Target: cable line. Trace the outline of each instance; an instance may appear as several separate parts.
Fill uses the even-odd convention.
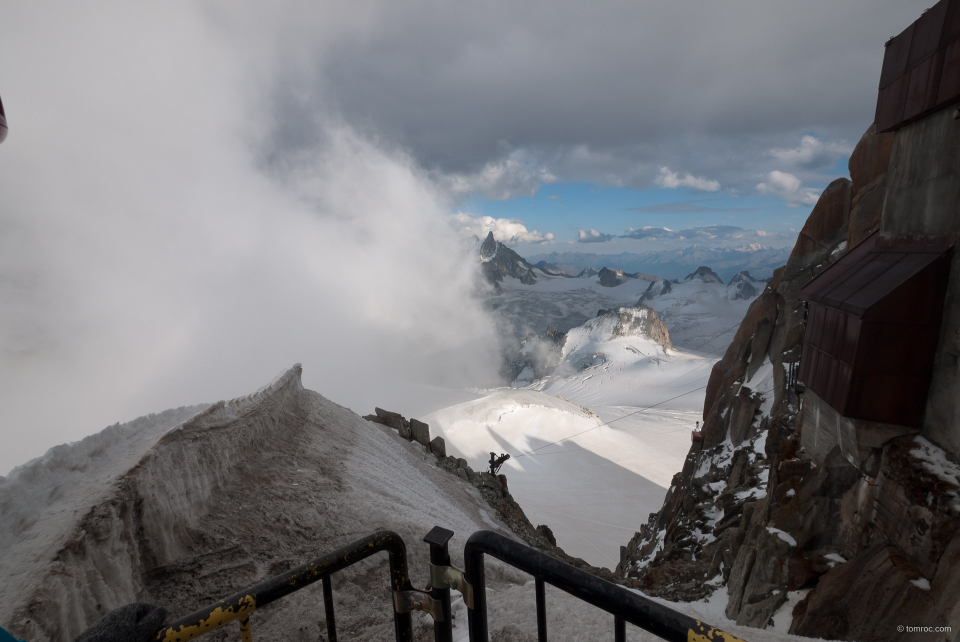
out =
[[[656,404],[642,408],[636,411],[597,425],[593,427],[556,441],[518,455],[517,458],[525,456],[547,447],[561,442],[610,424],[614,422],[630,416],[644,412],[668,402],[688,395],[706,388],[707,386],[700,387],[662,401]]]
[[[550,443],[544,445],[537,448],[518,455],[514,459],[532,454],[542,449],[568,440],[620,420],[627,417],[644,412],[655,407],[706,388],[706,385],[671,398],[650,406],[645,407],[633,412],[600,424],[591,428]],[[540,456],[581,452],[581,451],[572,450],[566,451],[558,451],[550,453],[544,453],[532,456]],[[754,394],[766,394],[775,390],[775,387],[765,391],[759,391]]]

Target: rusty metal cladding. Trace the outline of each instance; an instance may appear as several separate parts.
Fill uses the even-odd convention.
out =
[[[907,69],[907,64],[914,25],[910,25],[901,33],[886,43],[883,66],[881,72],[880,87],[886,87],[904,74]]]
[[[951,0],[947,9],[944,20],[944,27],[941,36],[940,47],[946,47],[952,42],[960,39],[960,1],[955,0]]]
[[[903,120],[910,120],[926,112],[935,106],[943,60],[943,51],[941,50],[926,58],[911,68],[904,107]]]
[[[906,99],[907,77],[900,76],[887,86],[879,90],[877,108],[875,116],[876,127],[878,132],[890,131],[903,121],[904,104]]]
[[[941,46],[941,35],[943,31],[949,0],[944,0],[936,4],[918,18],[914,24],[914,29],[910,44],[907,62],[907,67],[913,67],[934,54]]]
[[[800,377],[806,386],[845,417],[916,427],[921,423],[932,372],[949,272],[951,251],[944,240],[903,241],[885,242],[875,233],[801,289],[799,297],[809,303],[808,320],[803,344]]]
[[[379,531],[335,551],[267,580],[167,625],[157,633],[156,640],[164,642],[186,642],[236,620],[246,620],[255,609],[269,604],[368,557],[385,550],[389,556],[391,591],[403,591],[411,589],[407,568],[405,544],[399,535],[391,531]],[[406,642],[412,641],[412,621],[409,614],[395,614],[395,632],[397,641]]]
[[[942,0],[927,11],[913,24],[886,44],[875,118],[878,132],[892,131],[960,100],[960,5],[960,0]]]
[[[950,101],[951,97],[960,96],[960,39],[957,39],[944,48],[944,55],[941,72],[936,101],[937,104],[946,104]]]

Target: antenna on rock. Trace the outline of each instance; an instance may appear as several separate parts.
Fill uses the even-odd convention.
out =
[[[505,453],[500,455],[499,458],[494,452],[490,452],[490,460],[489,462],[491,474],[496,475],[503,464],[506,460],[510,459],[510,455]]]

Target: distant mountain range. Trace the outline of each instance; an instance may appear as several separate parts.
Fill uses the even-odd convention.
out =
[[[749,270],[754,277],[767,278],[772,275],[773,270],[785,264],[792,248],[772,248],[756,244],[748,246],[733,248],[719,248],[694,245],[686,248],[636,253],[605,254],[574,252],[552,252],[548,254],[539,254],[527,257],[528,262],[535,264],[542,261],[550,265],[551,269],[575,276],[587,268],[600,269],[605,267],[630,273],[642,272],[668,279],[683,278],[700,266],[708,265],[726,282],[742,270]]]

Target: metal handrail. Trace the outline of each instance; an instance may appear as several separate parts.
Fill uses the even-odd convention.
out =
[[[550,584],[614,616],[614,635],[616,642],[626,642],[625,625],[627,621],[667,640],[677,642],[744,642],[738,638],[631,591],[553,558],[528,546],[488,530],[476,531],[468,540],[464,549],[465,572],[450,566],[448,543],[454,532],[436,526],[423,540],[430,545],[431,577],[430,593],[413,589],[408,576],[405,544],[399,535],[391,531],[380,531],[233,595],[165,626],[155,637],[160,642],[185,642],[238,621],[243,642],[253,642],[249,615],[256,610],[322,579],[329,642],[337,642],[330,578],[332,574],[381,551],[388,552],[394,611],[395,637],[398,642],[412,642],[412,610],[426,611],[434,618],[434,642],[452,642],[451,589],[455,588],[463,594],[468,611],[468,631],[471,642],[489,641],[483,555],[488,554],[535,577],[538,641],[546,642],[545,582]]]
[[[744,642],[736,637],[635,593],[491,531],[481,530],[472,534],[465,545],[464,554],[466,580],[473,588],[473,608],[468,609],[469,639],[473,642],[485,642],[489,641],[484,569],[484,555],[488,554],[533,576],[536,581],[538,635],[541,642],[546,641],[546,615],[543,583],[545,582],[615,616],[615,641],[625,641],[625,623],[629,622],[666,640],[677,642],[706,642],[720,640],[727,642]]]
[[[163,642],[186,642],[235,621],[239,621],[242,641],[252,642],[249,617],[254,610],[282,598],[319,580],[323,580],[329,642],[336,642],[336,632],[329,575],[384,550],[389,554],[390,578],[394,595],[412,590],[407,568],[405,543],[397,533],[390,531],[379,531],[328,554],[239,592],[167,625],[157,633],[156,640]],[[394,617],[396,641],[412,642],[412,620],[410,611],[401,613],[395,610]]]

